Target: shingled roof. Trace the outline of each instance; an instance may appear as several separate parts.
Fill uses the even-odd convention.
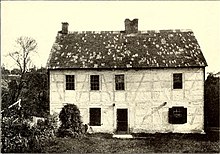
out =
[[[190,30],[172,30],[150,31],[138,31],[136,26],[133,30],[125,27],[125,31],[98,31],[68,32],[68,23],[63,23],[63,29],[59,32],[55,42],[52,47],[47,66],[50,69],[86,68],[157,68],[180,67],[203,67],[208,66],[206,62],[199,45],[192,31]]]

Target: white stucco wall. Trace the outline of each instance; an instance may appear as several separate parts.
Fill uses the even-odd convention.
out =
[[[53,70],[50,71],[50,113],[56,112],[60,112],[61,108],[67,103],[73,103],[78,106],[81,112],[83,123],[89,123],[89,107],[101,107],[101,126],[93,126],[92,129],[96,132],[114,132],[116,128],[116,112],[117,108],[128,108],[128,125],[130,132],[146,132],[150,133],[159,132],[179,132],[184,133],[199,132],[203,132],[204,120],[204,114],[203,110],[204,104],[204,77],[203,68],[171,68],[167,69],[132,70],[102,70],[98,71],[92,70],[67,70],[63,71]],[[187,110],[187,123],[183,124],[168,124],[168,109],[174,106],[184,106]],[[125,74],[125,91],[114,91],[114,74]],[[183,73],[183,89],[173,89],[173,73]],[[96,75],[100,75],[100,91],[90,91],[90,75]],[[75,90],[65,90],[65,75],[75,75]],[[165,106],[161,106],[164,102],[168,102]],[[116,106],[112,106],[114,102]]]

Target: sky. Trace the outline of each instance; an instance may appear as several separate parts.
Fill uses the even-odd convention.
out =
[[[45,68],[50,51],[58,31],[61,30],[61,22],[69,22],[69,31],[100,31],[104,30],[109,31],[113,31],[124,30],[124,20],[128,18],[132,19],[137,18],[139,19],[138,28],[140,30],[154,30],[177,29],[191,29],[196,37],[208,64],[206,68],[206,73],[211,72],[215,73],[220,71],[220,1],[105,1],[101,2],[99,1],[62,1],[18,1],[1,1],[1,66],[3,63],[6,68],[11,69],[17,67],[12,58],[6,55],[10,52],[15,51],[15,40],[21,36],[26,36],[34,38],[38,44],[37,53],[31,56],[32,63],[38,67],[44,66]]]

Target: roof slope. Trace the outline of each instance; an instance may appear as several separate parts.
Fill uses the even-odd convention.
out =
[[[65,35],[60,33],[56,40],[56,41],[53,45],[48,61],[47,67],[50,69],[81,68],[140,68],[175,67],[200,67],[207,66],[206,62],[199,45],[192,31],[168,30],[163,30],[159,31],[138,31],[138,33],[132,34],[127,34],[122,31],[107,31],[95,32],[91,31],[81,32],[72,32]]]

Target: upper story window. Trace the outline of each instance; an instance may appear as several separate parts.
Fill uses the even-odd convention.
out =
[[[174,73],[173,76],[173,89],[182,89],[183,85],[182,80],[182,73]]]
[[[120,75],[115,75],[115,90],[125,90],[124,77],[124,75],[122,74]]]
[[[73,75],[66,75],[66,90],[75,90],[75,76]]]
[[[100,87],[99,83],[100,85],[99,80],[99,75],[91,75],[90,78],[90,84],[91,90],[99,90],[100,88]]]

